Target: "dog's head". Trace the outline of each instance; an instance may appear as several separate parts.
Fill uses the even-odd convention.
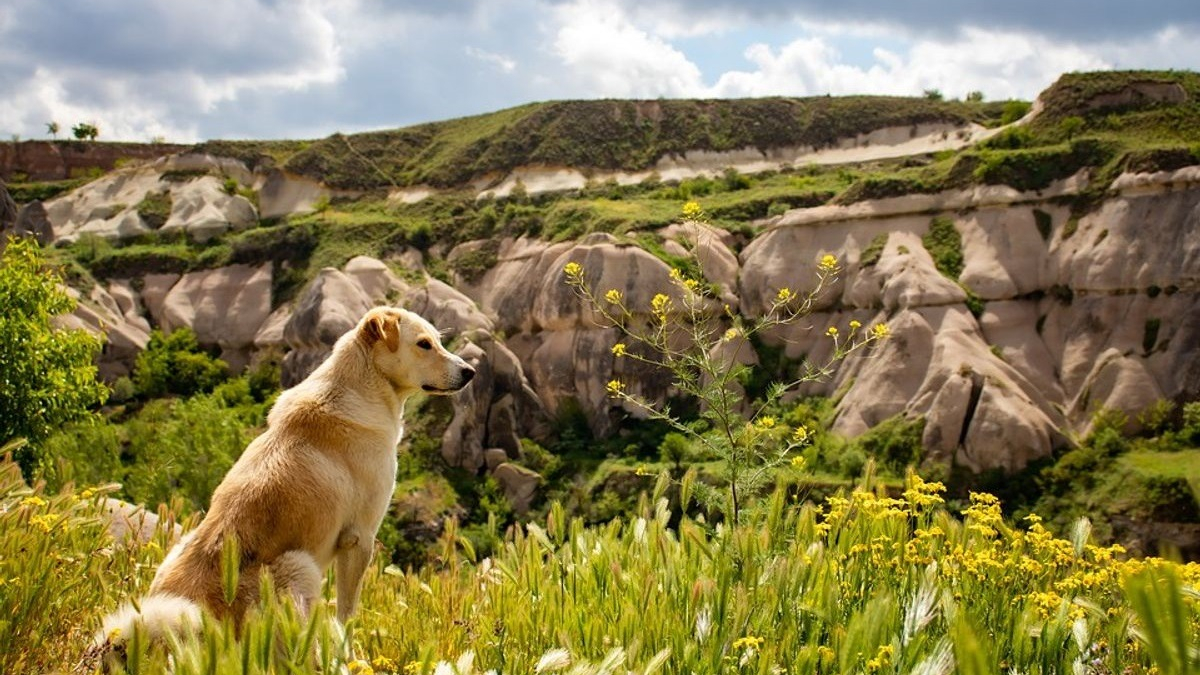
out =
[[[441,343],[439,331],[419,315],[406,310],[388,307],[378,307],[369,311],[359,323],[357,336],[366,348],[375,366],[397,391],[421,390],[431,394],[450,394],[461,389],[469,383],[476,371],[461,358],[445,349]]]

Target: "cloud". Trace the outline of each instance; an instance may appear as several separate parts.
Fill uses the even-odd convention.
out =
[[[505,73],[510,73],[514,71],[517,65],[514,60],[504,55],[490,52],[471,46],[465,47],[465,53],[469,56],[492,66]]]
[[[552,41],[552,50],[573,80],[573,89],[590,92],[588,97],[624,97],[651,98],[661,96],[681,97],[694,95],[703,89],[700,70],[685,54],[672,46],[664,39],[638,27],[613,3],[583,0],[559,7],[555,12],[558,25]]]
[[[1076,41],[1112,40],[1118,37],[1153,34],[1170,26],[1200,28],[1200,5],[1193,0],[1158,0],[1138,3],[1125,0],[1005,0],[912,0],[905,2],[890,0],[841,0],[835,3],[817,0],[663,0],[656,4],[656,11],[689,14],[696,23],[709,23],[715,18],[731,23],[753,21],[768,23],[789,20],[816,22],[885,25],[914,36],[950,35],[967,26],[1002,32],[1027,32]],[[642,3],[632,0],[623,0],[630,9]]]
[[[176,139],[191,139],[195,126],[179,121],[207,111],[248,91],[292,91],[336,83],[343,75],[335,32],[314,2],[276,3],[217,0],[164,3],[147,0],[120,2],[88,2],[81,0],[57,3],[20,0],[8,7],[0,24],[0,70],[6,91],[18,91],[0,115],[0,128],[28,128],[55,119],[66,126],[85,119],[99,124],[103,138],[145,139],[165,133]]]
[[[981,90],[990,98],[1031,97],[1051,83],[1064,71],[1104,69],[1110,65],[1102,58],[1072,45],[1061,45],[1042,37],[969,28],[951,41],[922,40],[915,43],[902,55],[879,47],[873,51],[874,63],[866,68],[845,63],[839,51],[823,36],[796,40],[776,50],[762,43],[746,49],[745,57],[755,66],[753,70],[722,73],[711,94],[724,97],[780,95],[860,94],[864,93],[916,95],[927,89],[938,89],[947,95],[961,96],[972,90]]]

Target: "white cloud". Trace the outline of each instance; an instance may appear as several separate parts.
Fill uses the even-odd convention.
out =
[[[877,47],[873,52],[875,62],[868,67],[848,65],[826,36],[817,36],[798,39],[776,50],[760,43],[746,49],[745,56],[755,67],[747,71],[729,71],[722,74],[712,90],[713,95],[733,97],[740,96],[850,94],[868,93],[918,96],[924,89],[938,89],[950,96],[961,96],[972,90],[981,90],[991,99],[1014,97],[1031,98],[1052,82],[1063,72],[1107,68],[1110,64],[1103,57],[1073,45],[1057,43],[1037,36],[969,28],[950,41],[921,40],[914,43],[903,54]]]
[[[0,129],[44,129],[45,122],[56,119],[64,128],[81,121],[97,123],[105,140],[146,140],[158,135],[181,141],[197,140],[194,119],[247,92],[294,91],[335,83],[344,76],[336,32],[315,3],[305,1],[268,6],[231,0],[213,0],[205,3],[193,2],[116,5],[99,8],[84,4],[66,5],[62,24],[50,22],[41,3],[17,2],[0,28],[0,73],[7,89],[23,93],[10,99],[0,117]],[[84,32],[96,36],[94,42],[74,44]],[[59,29],[63,39],[48,42],[45,38]],[[112,21],[113,25],[85,25],[102,20]]]
[[[489,52],[472,46],[464,48],[467,55],[490,65],[505,73],[510,73],[514,71],[517,65],[515,60],[501,54]]]
[[[589,0],[581,0],[554,10],[557,23],[552,42],[552,51],[567,69],[573,89],[586,92],[589,97],[624,97],[651,98],[661,96],[679,97],[696,95],[703,90],[700,69],[682,53],[661,37],[650,33],[634,24],[615,3]]]

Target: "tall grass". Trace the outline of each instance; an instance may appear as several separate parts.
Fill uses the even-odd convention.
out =
[[[637,518],[589,528],[553,506],[544,522],[514,527],[493,557],[478,560],[466,539],[448,527],[438,563],[413,573],[377,564],[367,577],[362,610],[343,633],[334,627],[324,606],[305,620],[288,605],[266,600],[237,636],[229,626],[212,621],[169,651],[140,644],[130,652],[130,673],[165,673],[169,658],[176,673],[329,673],[344,665],[352,673],[597,672],[731,673],[1195,673],[1200,615],[1200,566],[1157,559],[1123,560],[1120,549],[1090,546],[1084,526],[1067,539],[1055,537],[1033,516],[1021,528],[1002,520],[996,498],[975,494],[962,514],[952,514],[941,501],[941,486],[910,475],[905,492],[893,498],[865,484],[822,505],[802,504],[780,491],[750,520],[734,527],[713,526],[672,508],[660,492],[641,498]],[[30,673],[70,669],[102,614],[144,591],[167,542],[164,530],[146,545],[115,543],[106,533],[95,496],[69,491],[50,497],[24,488],[11,464],[2,466],[0,482],[0,673]]]

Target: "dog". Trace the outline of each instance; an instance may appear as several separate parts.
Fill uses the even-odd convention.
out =
[[[330,356],[304,381],[281,394],[268,415],[267,431],[252,441],[215,490],[208,511],[199,526],[176,543],[161,564],[145,597],[106,617],[84,659],[99,663],[121,657],[135,629],[151,642],[197,629],[204,611],[219,619],[230,618],[239,629],[246,613],[258,600],[261,574],[267,573],[282,597],[290,598],[305,616],[319,599],[324,574],[335,565],[337,618],[344,623],[356,610],[364,573],[372,557],[375,537],[394,492],[397,445],[402,435],[404,402],[414,394],[450,395],[468,385],[476,371],[442,346],[439,331],[414,312],[381,306],[368,311],[357,326],[337,340]],[[240,552],[239,582],[229,602],[222,579],[222,559],[231,544]]]

